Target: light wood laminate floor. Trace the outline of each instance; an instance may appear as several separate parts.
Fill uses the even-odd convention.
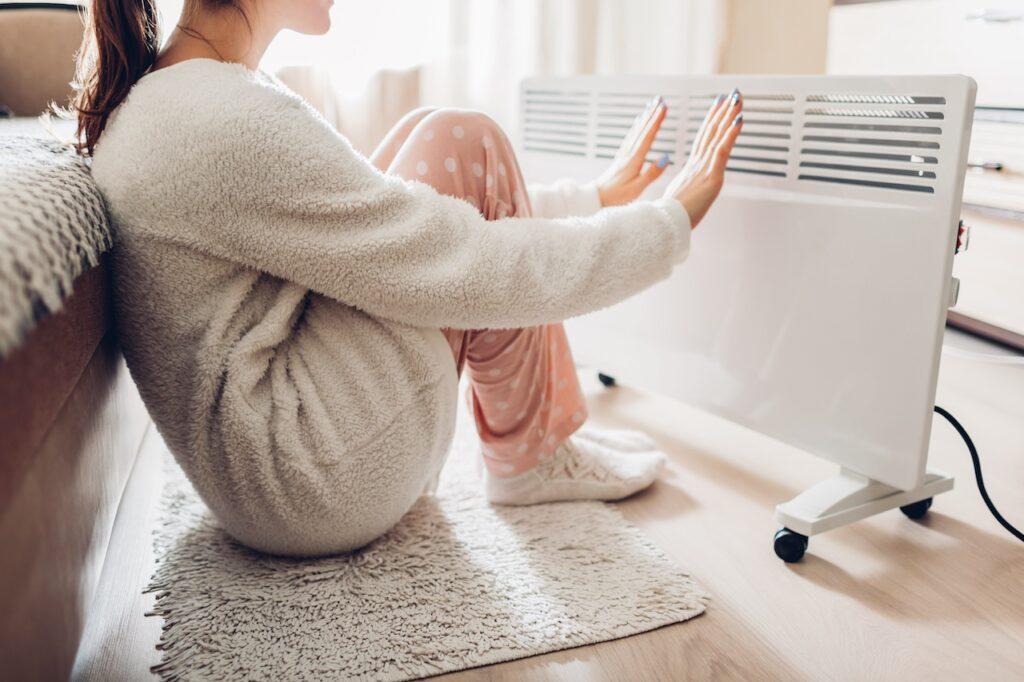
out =
[[[896,510],[813,538],[801,564],[787,565],[776,558],[771,547],[774,506],[835,473],[835,467],[671,400],[624,387],[606,390],[588,376],[585,381],[594,424],[640,429],[654,435],[672,460],[666,477],[647,492],[618,505],[657,544],[698,579],[713,595],[708,611],[698,619],[638,636],[447,676],[452,680],[610,680],[761,679],[784,680],[1024,680],[1024,546],[999,527],[982,503],[975,486],[968,452],[950,425],[935,420],[930,465],[956,475],[956,489],[937,498],[927,518],[914,523]],[[1005,516],[1024,528],[1024,367],[986,364],[945,356],[937,401],[964,423],[980,451],[990,493]]]
[[[649,431],[671,457],[666,477],[647,492],[620,504],[621,510],[659,546],[694,575],[713,596],[707,613],[694,620],[633,637],[449,675],[452,681],[501,680],[635,680],[738,679],[749,680],[1024,680],[1024,546],[996,525],[977,494],[966,449],[951,427],[937,420],[933,429],[931,465],[957,475],[956,490],[937,497],[929,517],[914,523],[895,511],[812,538],[805,562],[786,566],[771,551],[774,506],[833,473],[836,467],[668,399],[626,387],[606,391],[587,372],[585,382],[594,424]],[[1024,368],[985,364],[948,356],[943,361],[938,400],[965,424],[980,450],[990,492],[1006,516],[1024,526]],[[145,679],[147,666],[154,661],[155,622],[140,617],[144,602],[136,599],[109,615],[111,625],[93,636],[75,676],[81,679]],[[136,590],[151,556],[143,549],[128,551],[118,579],[110,575],[110,590]]]

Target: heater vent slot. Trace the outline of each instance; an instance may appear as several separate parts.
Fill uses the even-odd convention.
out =
[[[936,174],[932,171],[906,169],[902,168],[893,168],[878,166],[869,166],[812,162],[800,162],[800,168],[812,168],[861,172],[885,175],[901,176],[928,179],[932,179],[936,178]]]
[[[590,93],[578,90],[558,90],[526,89],[523,99],[523,136],[524,148],[531,151],[581,157],[587,156],[587,140],[591,103]]]
[[[914,126],[858,123],[839,123],[807,121],[804,127],[814,129],[843,130],[853,130],[877,132],[888,132],[918,134],[941,135],[941,128],[929,126]]]
[[[913,110],[870,109],[837,108],[833,107],[823,108],[815,107],[806,109],[805,115],[812,118],[824,116],[831,117],[861,118],[904,119],[921,120],[944,120],[944,114],[939,111]]]
[[[887,182],[852,178],[803,174],[799,174],[798,179],[802,180],[852,185],[858,185],[866,187],[918,192],[933,194],[935,189],[930,186]]]
[[[759,168],[740,167],[730,164],[725,167],[727,171],[776,177],[784,178],[786,177],[786,173],[782,171],[776,171]]]
[[[842,136],[805,135],[801,138],[805,141],[818,142],[826,142],[840,144],[917,148],[922,149],[940,149],[939,143],[935,142],[908,139]]]
[[[946,105],[946,97],[926,96],[889,95],[856,94],[813,94],[806,97],[807,102],[833,103],[876,104],[899,105]]]
[[[930,156],[922,156],[914,154],[896,154],[840,150],[835,149],[809,148],[805,148],[800,152],[804,155],[815,156],[813,155],[872,159],[888,161],[898,161],[916,164],[936,164],[938,161],[936,157]]]
[[[837,93],[808,95],[804,105],[797,180],[927,194],[934,194],[938,174],[937,167],[941,152],[946,99],[940,96],[917,96]]]

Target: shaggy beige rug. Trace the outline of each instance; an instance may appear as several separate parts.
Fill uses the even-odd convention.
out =
[[[459,430],[436,497],[422,499],[392,532],[355,554],[316,560],[290,560],[259,555],[236,544],[222,532],[171,460],[156,541],[159,562],[149,590],[156,592],[156,614],[163,617],[162,662],[153,669],[167,680],[297,680],[352,679],[402,680],[460,670],[623,637],[692,618],[705,610],[706,594],[610,505],[594,502],[561,503],[523,508],[492,507],[483,499],[476,460],[477,443],[471,422],[460,415]]]

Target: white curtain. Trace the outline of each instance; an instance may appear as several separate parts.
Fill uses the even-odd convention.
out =
[[[711,73],[717,70],[724,20],[721,0],[451,0],[452,12],[452,90],[446,94],[456,103],[484,110],[514,131],[519,80],[530,75],[613,74],[682,74]]]
[[[610,74],[639,73],[672,74],[714,73],[719,67],[725,29],[725,0],[352,0],[337,3],[332,11],[333,28],[326,36],[317,38],[287,34],[280,36],[267,54],[264,66],[309,100],[361,150],[367,153],[402,114],[419,105],[456,106],[484,110],[516,137],[518,83],[530,75]],[[176,19],[182,0],[160,0],[165,19]]]

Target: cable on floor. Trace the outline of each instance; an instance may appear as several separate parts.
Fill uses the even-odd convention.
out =
[[[933,409],[949,422],[964,440],[972,459],[977,485],[984,502],[993,516],[1005,529],[1019,540],[1024,542],[1024,534],[1005,519],[995,506],[988,493],[983,479],[979,455],[973,442],[966,430],[954,416],[943,408],[937,405]]]

